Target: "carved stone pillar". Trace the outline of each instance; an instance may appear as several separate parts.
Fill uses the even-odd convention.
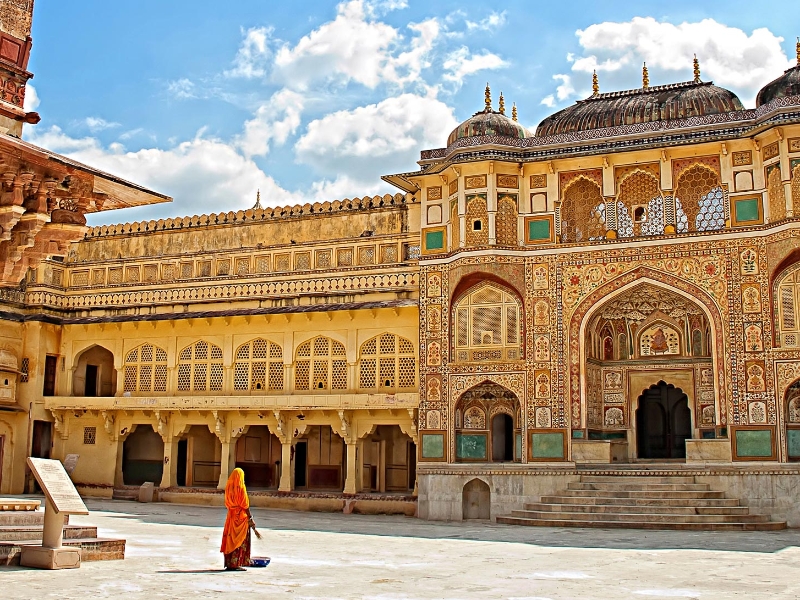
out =
[[[278,490],[282,492],[288,492],[292,491],[292,444],[291,440],[281,443],[282,455],[281,463],[280,480]]]
[[[356,440],[347,440],[346,447],[346,460],[347,470],[343,493],[348,494],[353,494],[357,493],[356,477],[357,473],[357,444]]]

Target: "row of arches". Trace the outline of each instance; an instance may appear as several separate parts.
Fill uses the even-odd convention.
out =
[[[724,192],[719,175],[714,169],[705,165],[697,164],[683,171],[677,178],[673,196],[662,196],[658,175],[647,170],[637,170],[627,176],[619,183],[617,196],[612,207],[616,210],[617,236],[621,238],[658,235],[664,235],[667,222],[674,223],[677,232],[720,230],[724,228],[726,217]],[[602,239],[606,237],[609,206],[603,195],[600,181],[586,176],[578,176],[561,191],[561,242],[579,242]]]
[[[297,347],[292,365],[294,389],[303,391],[320,390],[348,390],[357,382],[359,389],[393,391],[416,388],[417,362],[415,345],[408,339],[389,333],[383,333],[366,341],[360,346],[356,369],[357,379],[351,382],[345,346],[339,341],[323,336],[317,336],[304,342]],[[286,389],[287,368],[282,347],[273,341],[256,337],[235,349],[232,367],[232,387],[234,391],[282,391]],[[175,389],[180,392],[218,392],[224,389],[226,367],[221,346],[205,340],[198,340],[178,352]],[[168,351],[148,342],[126,352],[123,364],[122,392],[167,392],[169,373]],[[113,353],[99,346],[93,346],[77,357],[73,393],[93,396],[114,394],[117,387]]]

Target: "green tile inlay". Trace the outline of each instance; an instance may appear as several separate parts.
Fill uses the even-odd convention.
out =
[[[753,198],[751,199],[743,199],[735,201],[736,222],[759,221],[759,203],[758,199]]]
[[[517,460],[522,458],[522,433],[515,433],[515,454],[514,458]]]
[[[553,433],[532,433],[531,436],[532,457],[536,459],[543,458],[551,458],[564,459],[564,432],[555,432]]]
[[[474,460],[487,460],[487,434],[457,434],[456,439],[456,456],[459,459]]]
[[[772,456],[772,431],[767,428],[762,430],[736,430],[736,447],[737,457],[768,458]]]
[[[422,434],[422,457],[431,459],[436,458],[444,459],[444,434]]]
[[[794,458],[800,458],[800,429],[787,429],[787,437],[788,451],[789,457]]]
[[[538,220],[531,220],[528,224],[528,239],[532,241],[544,240],[548,240],[551,238],[550,225],[550,219],[540,219]]]
[[[435,250],[444,248],[444,233],[443,229],[438,231],[432,231],[426,232],[425,237],[425,246],[427,250]]]

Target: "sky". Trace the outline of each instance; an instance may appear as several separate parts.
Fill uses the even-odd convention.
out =
[[[65,2],[37,0],[34,15],[27,108],[41,113],[41,122],[24,130],[26,140],[173,197],[173,203],[90,214],[91,225],[241,210],[252,207],[258,189],[264,206],[281,206],[398,192],[379,178],[384,174],[416,170],[421,149],[443,147],[452,128],[483,108],[484,86],[490,83],[494,100],[503,92],[508,110],[516,102],[520,122],[533,132],[542,118],[590,94],[592,70],[597,70],[602,92],[641,87],[641,63],[647,62],[651,85],[691,80],[693,54],[699,58],[703,79],[736,92],[746,107],[753,107],[756,91],[795,63],[795,38],[800,32],[794,2],[772,2],[768,12],[760,2],[730,0],[724,3],[673,2],[536,2],[512,0],[497,4],[448,0],[366,0],[278,2],[271,0],[72,0]]]

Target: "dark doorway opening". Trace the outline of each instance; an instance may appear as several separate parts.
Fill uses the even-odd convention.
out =
[[[294,468],[294,475],[295,477],[294,488],[303,488],[307,487],[307,481],[306,477],[307,467],[307,442],[299,442],[295,445]]]
[[[43,396],[55,396],[55,386],[57,362],[57,357],[52,355],[46,355],[43,387]]]
[[[98,365],[86,365],[85,388],[84,396],[91,397],[97,396]]]
[[[514,439],[513,422],[513,418],[507,414],[502,413],[495,415],[492,419],[492,460],[496,462],[509,462],[513,461],[513,443]]]
[[[688,398],[682,390],[670,384],[662,381],[646,390],[639,398],[639,404],[636,414],[637,436],[637,454],[639,459],[680,459],[686,457],[685,441],[691,438],[691,414],[688,404]]]
[[[52,432],[53,424],[46,421],[36,420],[33,422],[32,439],[30,456],[36,458],[41,458],[50,459],[52,443]],[[31,473],[28,482],[29,493],[42,493],[40,486]]]
[[[187,463],[188,457],[188,439],[183,439],[178,441],[177,454],[177,465],[176,484],[179,486],[186,486]]]

